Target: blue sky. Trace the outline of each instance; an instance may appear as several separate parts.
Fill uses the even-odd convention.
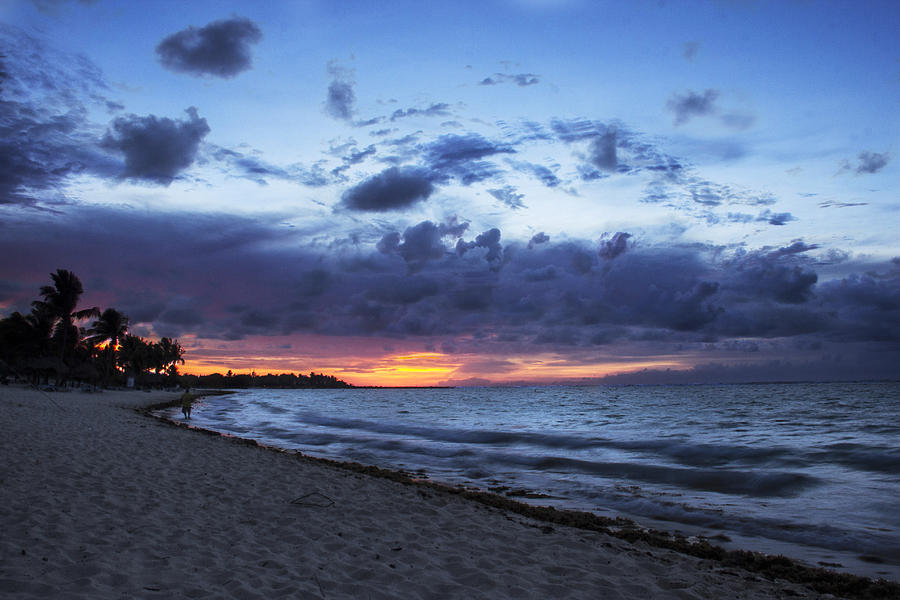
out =
[[[3,60],[0,181],[1,252],[0,314],[23,311],[53,270],[68,267],[85,280],[85,302],[123,309],[141,336],[175,335],[188,346],[189,369],[325,370],[359,383],[687,380],[884,377],[895,375],[900,338],[900,269],[897,239],[900,70],[900,8],[895,2],[739,1],[682,2],[488,1],[441,4],[413,2],[75,2],[46,0],[0,2]]]

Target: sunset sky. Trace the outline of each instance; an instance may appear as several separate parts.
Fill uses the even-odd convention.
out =
[[[26,311],[55,269],[70,269],[84,282],[83,306],[116,307],[130,316],[133,333],[149,338],[174,335],[187,350],[186,372],[327,372],[355,384],[404,385],[578,382],[658,382],[886,378],[900,374],[900,2],[887,1],[745,0],[676,1],[494,0],[443,2],[301,0],[288,2],[0,0],[0,316]]]

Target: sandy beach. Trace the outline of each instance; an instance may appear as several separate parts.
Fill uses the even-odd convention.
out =
[[[371,476],[163,423],[134,410],[177,397],[163,392],[46,393],[6,385],[0,391],[0,594],[5,598],[546,598],[828,598],[804,586],[637,542],[633,544],[601,533],[543,522],[446,493]]]

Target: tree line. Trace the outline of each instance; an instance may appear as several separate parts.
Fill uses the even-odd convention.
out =
[[[332,376],[312,372],[308,376],[300,374],[263,375],[226,373],[199,376],[178,373],[178,364],[184,364],[184,349],[175,338],[163,337],[156,343],[129,333],[129,317],[117,309],[107,308],[101,312],[98,307],[78,309],[78,303],[83,292],[82,281],[73,273],[62,268],[50,274],[52,285],[41,286],[39,294],[41,298],[32,302],[30,314],[14,313],[0,320],[0,379],[6,380],[10,375],[29,381],[34,385],[49,384],[51,378],[57,387],[75,384],[114,386],[159,387],[250,388],[345,388],[351,385]]]
[[[291,389],[314,388],[349,388],[354,386],[333,376],[312,372],[308,375],[290,373],[258,375],[254,372],[247,374],[236,374],[229,370],[227,374],[215,373],[201,376],[193,375],[181,375],[182,383],[191,387],[236,389],[255,388]]]
[[[60,269],[51,274],[52,285],[41,286],[39,294],[41,298],[32,302],[30,314],[15,312],[0,321],[0,373],[24,378],[36,385],[49,383],[51,377],[57,386],[78,383],[93,385],[120,386],[128,385],[147,386],[177,385],[178,381],[177,364],[184,364],[184,350],[177,340],[165,336],[156,343],[128,333],[129,317],[113,307],[102,311],[97,307],[77,309],[83,290],[82,281],[69,270]],[[92,319],[87,328],[81,324]]]

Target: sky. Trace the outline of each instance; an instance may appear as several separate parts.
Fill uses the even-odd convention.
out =
[[[0,316],[26,311],[56,269],[71,269],[85,283],[81,306],[115,307],[130,316],[132,333],[151,339],[175,336],[186,349],[184,372],[327,372],[356,385],[450,385],[765,381],[897,378],[900,364],[900,2],[888,1],[746,0],[677,1],[495,0],[444,2],[298,0],[289,2],[0,0]]]

